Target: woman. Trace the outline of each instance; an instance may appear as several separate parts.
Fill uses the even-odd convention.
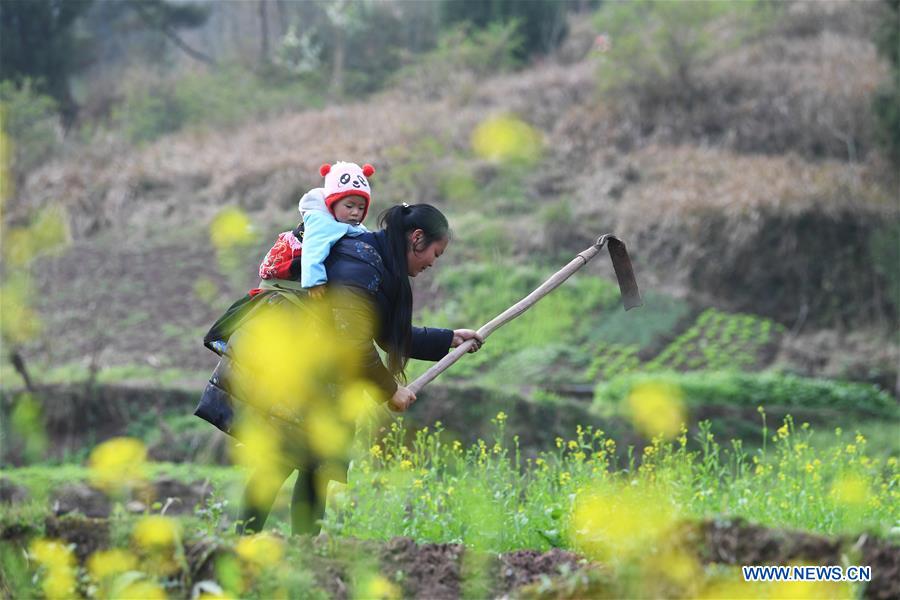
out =
[[[472,329],[449,330],[412,327],[412,293],[409,279],[430,268],[446,249],[450,238],[449,224],[441,212],[428,204],[404,205],[389,208],[379,219],[381,230],[341,240],[334,246],[325,264],[329,286],[328,304],[330,325],[341,346],[353,357],[357,375],[380,390],[392,410],[404,412],[417,398],[401,381],[405,381],[405,367],[409,359],[438,360],[453,348],[470,339],[477,340],[471,351],[476,351],[484,340]],[[249,481],[245,493],[242,520],[244,533],[261,531],[281,484],[295,471],[299,471],[292,498],[292,529],[295,534],[313,532],[324,511],[323,486],[314,473],[324,467],[322,452],[308,451],[315,443],[304,444],[302,449],[294,449],[259,466]],[[235,355],[226,353],[215,371],[195,413],[228,433],[233,433],[234,412],[259,391],[258,384],[266,383],[257,371],[244,378],[235,378],[232,373],[244,371],[256,356],[235,360]],[[269,296],[263,303],[276,307],[300,304],[297,296],[283,290]],[[240,345],[240,338],[251,336],[253,317],[232,336],[229,345]],[[346,458],[330,456],[332,477],[336,461],[343,479],[346,475]],[[318,396],[334,396],[329,385],[321,384]],[[386,366],[377,353],[375,342],[386,352],[388,361]],[[333,412],[337,408],[332,400],[328,405]],[[270,399],[273,404],[286,403]],[[333,373],[339,381],[341,373]]]

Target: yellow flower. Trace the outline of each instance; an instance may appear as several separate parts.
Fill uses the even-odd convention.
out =
[[[400,462],[400,466],[401,470],[408,470],[412,468],[412,462],[406,459],[405,459]]]
[[[124,550],[114,548],[109,550],[105,550],[98,551],[91,555],[88,561],[88,569],[94,580],[100,581],[110,576],[137,569],[137,558],[132,554]]]
[[[114,490],[132,486],[144,480],[144,470],[147,453],[146,448],[142,442],[134,438],[118,437],[109,440],[97,446],[92,450],[89,460],[90,477],[92,482],[101,489]]]
[[[866,500],[871,494],[868,483],[863,477],[855,474],[845,474],[836,478],[831,487],[830,496],[835,503],[846,506],[860,506],[865,504]]]
[[[382,456],[382,450],[380,446],[381,445],[375,444],[370,449],[370,455],[376,458],[381,458]]]
[[[45,576],[42,586],[45,595],[49,600],[56,599],[65,599],[74,597],[75,579],[74,570],[69,567],[64,569],[51,569]]]
[[[38,539],[33,542],[30,547],[30,553],[33,558],[42,565],[51,569],[55,568],[60,569],[74,566],[75,562],[71,550],[60,542],[55,540]]]
[[[562,448],[563,446],[564,440],[560,437],[556,437],[555,439],[556,447],[558,448]]]
[[[852,444],[848,444],[845,449],[846,453],[851,454],[855,454],[855,453],[857,449],[856,445]]]
[[[462,443],[458,440],[454,440],[453,445],[453,450],[456,452],[460,452],[462,447]]]
[[[375,575],[367,580],[360,591],[359,598],[369,598],[373,600],[395,600],[402,597],[401,591],[398,587],[383,576],[379,575]]]
[[[777,436],[782,439],[787,438],[789,435],[789,429],[787,424],[785,424],[781,426],[783,427],[778,428],[777,431]]]
[[[531,164],[538,160],[542,152],[542,136],[538,131],[523,121],[511,115],[502,115],[488,118],[477,126],[472,133],[471,140],[472,149],[479,157],[497,162],[509,162],[527,164]]]
[[[507,419],[507,415],[502,411],[499,411],[496,416],[496,420],[501,423],[502,423]]]
[[[281,540],[269,534],[263,533],[242,537],[235,547],[235,553],[246,562],[258,567],[276,564],[281,561],[284,551],[284,545]]]
[[[210,225],[210,238],[214,246],[220,250],[237,245],[246,244],[254,240],[252,225],[246,214],[238,208],[225,208],[215,217]]]
[[[166,600],[167,597],[164,590],[160,586],[148,581],[139,581],[129,585],[119,593],[119,597],[124,598],[130,598],[146,600]]]
[[[576,495],[574,508],[571,516],[569,536],[576,549],[595,559],[608,560],[622,560],[633,554],[643,552],[648,545],[654,545],[656,541],[668,533],[677,521],[677,515],[666,494],[660,490],[641,486],[617,485],[604,485],[581,491]]]
[[[660,435],[667,439],[675,437],[681,430],[686,420],[686,411],[681,391],[676,387],[659,381],[649,381],[635,386],[625,400],[625,409],[635,427],[649,438]]]
[[[571,450],[575,450],[578,446],[576,441],[574,440],[570,440],[568,443],[568,448]]]
[[[42,587],[44,594],[48,599],[64,598],[72,598],[75,585],[74,558],[70,549],[58,541],[53,540],[37,539],[30,545],[30,553],[33,558],[46,569]]]
[[[180,524],[175,520],[167,517],[154,515],[144,517],[139,520],[132,533],[132,537],[137,544],[145,548],[158,548],[167,547],[175,544],[181,538],[181,533]]]

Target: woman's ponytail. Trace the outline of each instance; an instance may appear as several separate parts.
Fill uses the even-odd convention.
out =
[[[449,225],[445,216],[436,208],[427,204],[409,205],[405,203],[388,208],[378,216],[378,225],[385,231],[390,255],[383,258],[389,271],[393,273],[398,281],[399,292],[397,300],[392,305],[391,321],[387,325],[388,367],[392,374],[405,381],[405,367],[409,358],[412,339],[412,315],[413,303],[407,263],[408,233],[420,228],[424,235],[420,244],[422,248],[427,248],[433,242],[448,238],[450,234]]]

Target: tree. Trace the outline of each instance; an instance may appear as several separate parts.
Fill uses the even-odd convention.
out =
[[[889,62],[890,73],[887,81],[877,90],[873,100],[873,107],[878,128],[878,140],[894,164],[900,166],[900,0],[884,0],[883,6],[885,18],[882,19],[876,40],[877,47]]]
[[[89,31],[78,27],[94,5],[93,0],[26,0],[0,3],[0,79],[22,84],[26,80],[33,81],[39,92],[45,93],[57,101],[65,128],[71,125],[77,117],[78,107],[71,92],[70,78],[83,70],[92,62],[94,46],[97,40]],[[212,63],[211,58],[189,46],[177,34],[178,29],[196,27],[204,23],[209,13],[206,7],[167,0],[134,0],[126,2],[103,2],[96,5],[98,9],[104,11],[110,29],[115,28],[115,22],[126,20],[136,16],[142,28],[158,31],[179,48],[197,60]]]
[[[480,28],[485,28],[494,23],[518,22],[523,42],[518,58],[524,58],[529,55],[547,53],[553,50],[564,38],[566,31],[565,15],[568,9],[579,7],[575,3],[563,0],[443,0],[442,9],[445,22],[450,23],[469,22]]]
[[[69,86],[69,76],[76,65],[81,41],[75,35],[74,27],[76,20],[90,8],[93,0],[32,0],[25,2],[0,2],[0,74],[3,80],[12,80],[20,85],[27,79],[33,79],[42,91],[54,98],[58,102],[64,125],[72,124],[77,114],[77,108]]]

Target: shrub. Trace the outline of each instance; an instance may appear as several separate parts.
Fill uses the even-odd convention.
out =
[[[648,382],[659,382],[680,389],[686,402],[691,405],[725,405],[750,408],[773,406],[792,409],[841,411],[846,414],[864,414],[881,417],[898,418],[900,414],[897,403],[889,394],[872,385],[807,378],[778,373],[748,374],[737,372],[704,372],[692,373],[639,373],[620,376],[606,383],[599,384],[595,390],[595,407],[619,406],[636,386]]]
[[[127,85],[123,102],[114,112],[114,120],[118,122],[131,140],[137,142],[146,142],[188,126],[203,126],[214,127],[231,126],[253,118],[264,117],[284,110],[297,109],[319,104],[319,95],[310,91],[311,87],[299,79],[285,81],[272,81],[240,67],[230,66],[199,74],[191,74],[178,79],[143,77]]]
[[[22,84],[18,86],[11,81],[0,82],[0,104],[2,104],[2,116],[0,116],[4,132],[12,146],[9,165],[12,175],[17,181],[21,181],[25,174],[41,164],[54,154],[54,149],[61,140],[61,131],[56,103],[51,97],[37,93],[31,80],[26,79]]]
[[[464,26],[455,27],[440,36],[436,47],[396,73],[394,80],[405,94],[425,98],[438,98],[449,92],[457,92],[464,87],[491,74],[511,69],[518,64],[515,55],[522,42],[517,33],[515,23],[502,24],[496,23],[485,29],[472,31]]]
[[[530,0],[526,2],[512,2],[505,0],[445,0],[441,6],[444,18],[448,23],[466,22],[488,30],[505,26],[513,26],[521,38],[521,42],[515,53],[518,58],[524,58],[531,54],[543,54],[551,51],[565,38],[566,28],[565,14],[568,4],[557,0]]]
[[[886,82],[877,90],[872,102],[877,124],[877,139],[895,165],[900,165],[900,51],[900,0],[885,0],[882,4],[884,13],[876,41],[880,52],[890,63],[890,75]]]
[[[725,49],[740,42],[747,30],[736,36],[717,35],[712,25],[726,15],[748,15],[747,3],[711,2],[656,2],[652,0],[607,4],[595,17],[595,26],[612,37],[612,46],[601,63],[599,78],[602,93],[623,106],[632,105],[643,115],[671,106],[688,107],[701,100],[705,90],[699,71]]]

